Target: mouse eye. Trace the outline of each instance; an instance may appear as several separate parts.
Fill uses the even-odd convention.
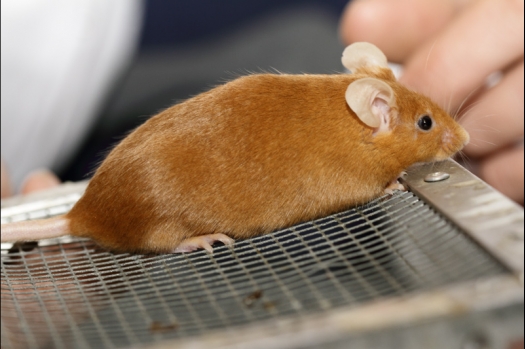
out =
[[[428,115],[424,115],[420,117],[417,123],[418,127],[423,130],[426,131],[430,130],[432,128],[433,122],[432,118]]]

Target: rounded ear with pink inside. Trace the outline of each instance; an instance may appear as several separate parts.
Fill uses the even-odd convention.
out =
[[[353,73],[358,68],[366,66],[372,67],[376,66],[388,68],[387,59],[381,50],[371,43],[365,42],[356,42],[346,47],[342,56],[342,65]]]
[[[396,101],[394,93],[391,87],[384,81],[374,78],[362,78],[351,83],[346,90],[345,98],[348,105],[361,121],[370,127],[376,129],[375,133],[389,130],[393,115],[392,110],[396,105]]]

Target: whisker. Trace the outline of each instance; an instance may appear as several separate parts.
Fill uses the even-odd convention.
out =
[[[452,97],[450,93],[448,96],[449,97],[443,96],[441,96],[438,101],[437,97],[435,97],[435,103],[436,101],[438,105],[442,107],[444,111],[445,111],[452,117],[450,109],[451,101]]]
[[[497,130],[492,130],[480,128],[469,128],[470,131],[474,131],[478,132],[483,133],[489,132],[492,133],[492,131],[501,132]]]
[[[469,168],[471,165],[471,159],[466,155],[464,151],[460,151],[456,154],[461,158],[462,163],[466,164]]]
[[[458,154],[461,156],[462,160],[462,165],[470,171],[474,168],[474,162],[462,151],[461,150]]]
[[[499,114],[486,114],[479,117],[484,118],[485,118],[497,116]]]
[[[434,159],[431,163],[431,171],[430,171],[431,173],[434,172],[434,169],[437,163],[436,159],[435,161]]]
[[[463,106],[470,97],[481,88],[479,87],[475,88],[474,88],[463,100],[460,104],[458,108],[456,110],[456,114],[458,114],[461,110]]]
[[[457,115],[458,119],[458,120],[465,117],[468,113],[472,112],[475,107],[480,104],[481,101],[478,101],[471,103],[469,106],[465,107],[466,108],[462,110],[461,108],[457,110],[456,111],[455,115]]]
[[[480,122],[489,117],[493,117],[498,114],[487,114],[480,116],[476,116],[476,118],[470,118],[465,121],[461,123],[463,127],[470,131],[473,131],[488,134],[501,133],[502,130],[490,125],[486,123]],[[461,116],[465,118],[466,113]]]
[[[428,53],[426,58],[424,70],[426,71],[427,69],[428,64],[430,56],[432,52],[437,41],[437,39],[435,39]]]
[[[503,132],[501,130],[485,124],[484,124],[480,125],[480,126],[490,129],[492,131],[494,131],[499,133]]]
[[[447,111],[447,113],[451,114],[452,97],[452,92],[450,92],[448,100],[447,106],[445,110]],[[456,120],[456,117],[454,117],[458,114],[456,112],[453,117],[454,120]]]
[[[486,114],[484,115],[479,115],[478,118],[480,118],[481,120],[481,118],[485,119],[490,117],[494,117],[498,115],[499,114]],[[478,122],[480,120],[469,120],[472,121]],[[463,114],[462,118],[464,116]]]
[[[494,146],[498,146],[498,145],[489,141],[481,139],[476,140],[479,141],[486,143],[487,144],[489,144]]]
[[[480,127],[476,128],[468,128],[471,130],[481,132],[496,132],[501,133],[501,130],[497,129],[487,125],[477,125]]]

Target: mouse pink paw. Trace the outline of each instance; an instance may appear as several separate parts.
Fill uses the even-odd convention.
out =
[[[190,238],[184,240],[175,248],[173,252],[176,253],[190,252],[201,248],[204,249],[210,253],[213,253],[212,245],[217,241],[223,242],[225,245],[230,246],[234,244],[234,240],[227,236],[218,232],[217,234],[213,234],[198,236]]]
[[[391,195],[393,194],[395,190],[404,191],[408,190],[404,187],[404,185],[398,182],[397,179],[396,179],[389,183],[389,185],[384,189],[384,193],[387,194]]]

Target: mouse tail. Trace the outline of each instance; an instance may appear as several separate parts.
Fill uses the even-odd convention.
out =
[[[53,238],[70,234],[69,221],[64,215],[59,216],[46,219],[23,221],[4,224],[1,225],[1,242],[32,241],[48,238]]]

